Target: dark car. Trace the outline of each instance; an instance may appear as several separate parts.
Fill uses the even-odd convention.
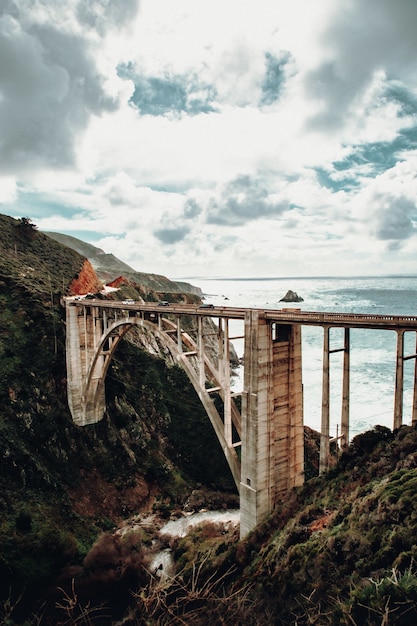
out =
[[[204,303],[198,307],[201,309],[213,309],[214,307],[214,305],[210,303]]]

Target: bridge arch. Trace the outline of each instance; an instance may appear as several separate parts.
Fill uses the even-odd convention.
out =
[[[175,363],[184,370],[195,390],[210,420],[229,466],[236,485],[239,492],[241,472],[240,461],[237,451],[241,441],[232,442],[232,430],[240,439],[241,433],[241,418],[239,410],[230,395],[230,377],[221,368],[217,369],[204,352],[203,341],[199,332],[197,341],[169,320],[160,315],[151,320],[139,315],[125,315],[119,318],[106,319],[104,323],[97,324],[97,317],[94,323],[96,335],[93,347],[85,357],[85,372],[83,379],[79,418],[73,420],[80,425],[101,421],[105,410],[105,379],[110,363],[121,340],[134,328],[139,328],[152,334],[170,353]],[[218,394],[223,403],[224,409],[223,415],[220,414],[213,399],[214,394]],[[228,348],[223,358],[219,357],[219,364],[225,369],[225,359],[229,360]],[[85,319],[76,325],[83,328]],[[74,418],[74,402],[71,410]],[[87,336],[84,343],[87,348]],[[207,388],[207,382],[213,386]]]

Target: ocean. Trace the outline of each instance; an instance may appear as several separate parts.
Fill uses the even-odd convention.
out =
[[[269,308],[295,307],[307,311],[317,311],[406,315],[417,315],[417,276],[386,276],[382,277],[264,278],[255,279],[233,278],[203,278],[191,277],[184,279],[201,288],[208,303],[242,307]],[[393,427],[396,350],[396,333],[392,331],[351,329],[350,438],[377,425]],[[321,414],[323,329],[302,326],[303,358],[304,424],[320,431]],[[343,352],[335,352],[330,359],[330,436],[338,436],[340,429]],[[404,362],[404,399],[403,424],[411,424],[415,358]],[[330,329],[330,349],[343,347],[343,329]],[[416,354],[416,332],[407,332],[405,336],[405,355]],[[291,305],[280,301],[290,289],[303,298],[303,302]],[[230,335],[237,336],[242,333],[241,321],[231,322]],[[232,341],[239,356],[243,356],[243,340]],[[243,379],[237,375],[233,391],[240,391]]]

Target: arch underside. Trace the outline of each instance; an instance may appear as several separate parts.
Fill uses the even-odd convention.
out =
[[[236,449],[240,446],[241,428],[241,415],[236,405],[230,395],[230,381],[223,382],[222,377],[204,353],[204,349],[200,348],[189,334],[181,331],[180,347],[173,337],[159,325],[136,316],[114,321],[105,331],[100,338],[85,379],[84,404],[95,416],[94,421],[98,421],[96,407],[100,405],[99,399],[104,396],[104,382],[111,360],[120,341],[132,328],[138,327],[148,331],[158,339],[161,343],[171,354],[174,360],[186,373],[207,413],[230,468],[236,485],[239,491],[241,475],[240,461]],[[213,393],[219,396],[224,406],[227,402],[230,407],[230,416],[233,429],[239,440],[234,443],[231,439],[232,426],[227,427],[227,415],[221,416],[214,402]],[[171,332],[177,327],[164,317],[163,321]],[[104,412],[99,418],[103,417]]]

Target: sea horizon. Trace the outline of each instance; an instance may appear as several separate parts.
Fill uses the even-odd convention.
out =
[[[344,275],[298,276],[225,276],[188,276],[170,279],[174,281],[198,280],[207,281],[262,281],[285,280],[327,280],[332,279],[353,280],[368,279],[401,278],[417,278],[417,274],[411,274],[401,273],[399,274],[377,274],[355,275]]]

